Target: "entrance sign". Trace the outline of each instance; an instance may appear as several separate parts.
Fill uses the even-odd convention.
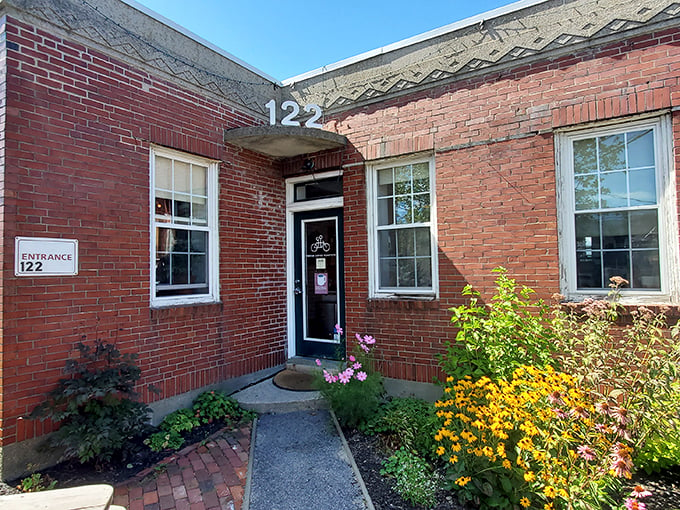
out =
[[[296,101],[288,100],[281,103],[281,110],[289,112],[281,121],[281,126],[300,126],[300,121],[295,120],[300,111],[300,106]],[[322,128],[323,126],[317,122],[323,115],[321,107],[315,104],[308,104],[304,106],[305,112],[309,113],[313,112],[313,116],[305,122],[304,127],[311,128]],[[273,99],[264,105],[269,111],[269,115],[270,125],[276,125],[277,119],[277,102]]]
[[[78,274],[78,240],[47,238],[15,237],[15,276],[72,276]]]

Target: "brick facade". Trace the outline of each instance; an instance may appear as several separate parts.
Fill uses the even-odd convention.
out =
[[[142,399],[151,403],[279,367],[291,353],[288,320],[292,291],[288,257],[286,178],[303,175],[302,161],[312,157],[318,171],[342,169],[344,193],[345,330],[351,339],[355,332],[376,336],[384,376],[426,383],[441,375],[436,359],[456,333],[449,324],[449,308],[463,303],[461,288],[470,283],[488,300],[493,288],[492,268],[505,266],[510,275],[545,299],[560,290],[559,213],[557,205],[556,136],[562,129],[650,115],[669,115],[672,120],[674,169],[680,165],[680,34],[677,21],[664,9],[663,28],[607,36],[576,48],[477,71],[469,68],[460,75],[375,98],[359,94],[339,107],[330,102],[324,128],[347,137],[347,148],[280,160],[224,143],[224,130],[266,124],[265,98],[293,97],[304,104],[302,93],[325,80],[335,83],[333,73],[351,75],[353,68],[340,69],[286,88],[240,69],[238,79],[209,74],[204,64],[217,57],[220,65],[236,65],[228,57],[211,54],[199,67],[154,48],[151,56],[144,53],[145,43],[131,49],[102,29],[102,43],[88,26],[60,27],[45,19],[33,20],[24,0],[11,0],[21,14],[4,16],[0,60],[6,73],[0,81],[0,162],[3,172],[0,214],[2,277],[0,327],[0,446],[7,447],[50,432],[50,424],[24,419],[59,378],[77,342],[102,339],[140,357]],[[150,148],[158,146],[219,161],[219,303],[155,308],[151,304]],[[372,163],[417,154],[434,157],[439,287],[436,299],[373,298],[369,295],[368,200],[366,170]],[[17,277],[14,273],[14,240],[16,236],[65,238],[79,240],[79,273],[68,277]],[[677,229],[669,234],[676,253],[680,244]],[[547,2],[545,10],[563,8],[562,2]],[[148,390],[151,384],[161,390],[160,396]]]

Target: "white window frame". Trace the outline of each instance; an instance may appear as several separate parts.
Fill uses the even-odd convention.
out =
[[[213,160],[158,146],[151,146],[150,151],[150,284],[151,293],[150,298],[151,306],[155,308],[206,303],[214,303],[219,301],[219,258],[218,203],[218,177],[219,161]],[[207,255],[208,273],[207,282],[208,292],[203,294],[156,297],[156,226],[167,227],[174,224],[162,223],[156,223],[155,216],[155,162],[157,156],[183,162],[207,167],[206,183],[207,187],[207,227],[196,229],[208,232],[208,251]],[[189,225],[181,225],[188,230],[193,230]]]
[[[608,294],[609,289],[577,289],[577,270],[575,228],[575,212],[573,157],[573,141],[578,139],[616,134],[629,131],[650,128],[654,130],[657,195],[658,201],[660,277],[661,283],[661,290],[643,290],[621,289],[621,302],[625,304],[679,303],[679,275],[680,271],[675,174],[673,160],[673,141],[670,115],[640,117],[627,121],[608,122],[586,127],[563,130],[556,133],[556,156],[559,253],[560,265],[560,284],[561,292],[569,301],[580,301],[586,298],[602,298]]]
[[[435,160],[432,154],[422,155],[397,158],[371,163],[366,165],[367,191],[368,246],[369,278],[369,297],[374,298],[392,299],[411,298],[437,299],[439,293],[437,223],[436,210],[435,177]],[[377,175],[379,170],[417,163],[427,163],[429,171],[430,192],[430,222],[404,225],[404,227],[428,227],[430,231],[430,249],[432,280],[432,288],[380,288],[379,279],[378,222]]]

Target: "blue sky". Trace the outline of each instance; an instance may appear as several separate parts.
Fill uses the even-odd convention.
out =
[[[512,3],[510,0],[478,0],[474,1],[454,0],[390,0],[285,0],[135,0],[143,5],[180,25],[276,79],[282,80],[419,34]]]

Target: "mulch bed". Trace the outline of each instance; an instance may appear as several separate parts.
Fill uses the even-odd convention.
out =
[[[391,489],[391,481],[380,474],[382,463],[392,454],[381,446],[378,436],[367,436],[357,431],[345,430],[346,440],[361,474],[376,510],[424,510],[407,502]],[[644,499],[647,510],[680,510],[680,466],[656,474],[648,475],[641,473],[635,476],[630,483],[631,488],[637,484],[642,485],[654,494]],[[465,510],[470,507],[460,505],[454,495],[448,491],[441,491],[437,496],[437,505],[431,510]]]

